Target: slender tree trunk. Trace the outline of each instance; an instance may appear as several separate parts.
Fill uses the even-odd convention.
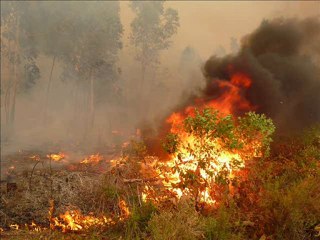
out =
[[[72,116],[70,120],[69,126],[67,130],[67,136],[71,135],[69,134],[72,133],[73,135],[73,129],[78,128],[79,128],[77,118],[79,115],[79,110],[78,112],[79,106],[78,98],[79,86],[79,81],[76,81],[75,83],[75,87],[73,101],[73,112]]]
[[[141,74],[142,72],[140,84],[139,95],[141,97],[137,98],[139,99],[138,104],[138,110],[139,114],[142,114],[144,112],[145,108],[144,102],[146,94],[145,91],[145,83],[146,67],[146,63],[145,65],[142,61],[141,70]]]
[[[47,88],[45,99],[44,113],[43,118],[43,122],[46,123],[47,117],[47,112],[49,96],[50,89],[52,80],[53,70],[55,65],[56,55],[54,55],[53,58],[50,74],[48,83]]]
[[[92,96],[91,91],[91,84],[93,87],[93,84],[91,80],[92,76],[92,69],[89,74],[89,80],[87,87],[84,92],[85,96],[85,101],[83,106],[85,106],[84,111],[84,117],[85,121],[84,126],[84,130],[83,143],[86,143],[88,140],[89,135],[89,131],[92,130],[91,127],[91,100]],[[88,90],[89,88],[89,92]]]
[[[140,88],[142,91],[144,87],[145,75],[146,71],[146,67],[144,63],[142,63],[142,74],[141,79]]]
[[[13,64],[10,64],[10,61],[9,63],[9,76],[7,80],[5,95],[4,102],[5,113],[5,117],[6,121],[5,120],[6,126],[6,130],[8,130],[10,123],[10,119],[9,114],[10,110],[10,105],[11,89],[13,78],[11,77],[13,72]],[[11,54],[11,41],[9,41],[8,48],[8,54]]]
[[[8,127],[10,123],[9,112],[10,102],[10,98],[11,94],[10,96],[11,87],[9,86],[7,86],[5,93],[4,106],[5,110],[6,126]]]
[[[95,112],[94,97],[94,80],[92,72],[90,75],[90,125],[91,131],[94,125],[94,116]]]
[[[9,136],[10,136],[13,134],[14,130],[15,114],[16,104],[16,96],[18,87],[18,83],[19,79],[18,77],[19,53],[20,48],[19,47],[19,18],[17,15],[16,26],[16,34],[15,39],[16,37],[15,54],[14,58],[13,77],[14,81],[13,88],[12,103],[10,113],[10,117]]]
[[[15,70],[15,80],[16,78],[14,85],[13,91],[12,102],[10,114],[10,131],[9,129],[10,135],[14,132],[15,113],[16,105],[16,97],[18,85],[17,75],[16,71],[18,70]]]

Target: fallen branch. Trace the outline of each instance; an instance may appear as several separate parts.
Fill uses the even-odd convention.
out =
[[[129,183],[144,182],[154,182],[160,180],[157,178],[147,178],[145,179],[123,179],[123,182],[125,183]]]

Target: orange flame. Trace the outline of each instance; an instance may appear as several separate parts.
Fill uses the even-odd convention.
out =
[[[97,154],[91,155],[80,162],[82,164],[91,164],[95,165],[99,163],[104,159],[103,156],[102,157],[99,153]]]
[[[61,227],[62,231],[63,232],[74,231],[78,231],[86,229],[88,229],[93,226],[102,226],[110,224],[114,223],[113,222],[113,220],[104,216],[100,217],[95,217],[90,215],[86,216],[82,215],[80,211],[75,210],[71,210],[69,211],[64,212],[66,213],[60,215],[58,219],[56,216],[54,219],[53,217],[54,226],[52,227]]]
[[[129,209],[125,201],[124,200],[120,200],[119,202],[119,206],[120,210],[121,219],[127,219],[129,217],[130,213]]]
[[[205,156],[198,156],[198,159],[187,153],[192,149],[196,151],[198,146],[194,136],[186,134],[183,129],[184,118],[195,115],[195,109],[202,110],[207,107],[215,109],[219,111],[221,115],[227,115],[233,113],[238,110],[247,111],[255,109],[243,95],[244,91],[251,87],[251,79],[246,74],[237,72],[231,75],[231,81],[214,80],[218,85],[219,88],[225,90],[219,97],[209,101],[202,99],[197,99],[195,105],[186,107],[183,111],[174,113],[169,116],[166,121],[170,126],[170,132],[178,135],[182,142],[178,150],[180,155],[171,155],[167,161],[159,163],[159,166],[156,170],[161,179],[164,186],[179,199],[184,195],[188,194],[192,190],[178,185],[182,180],[181,176],[190,173],[192,174],[197,173],[203,186],[200,191],[197,197],[199,202],[204,202],[208,204],[213,204],[216,202],[212,187],[218,172],[226,170],[231,178],[233,177],[235,169],[232,168],[232,162],[237,162],[239,167],[243,167],[245,163],[241,155],[235,151],[228,151],[223,149],[219,141],[207,143],[213,144],[215,149],[212,153],[212,157],[215,161],[211,161],[206,171],[199,167],[199,159],[205,158]],[[142,194],[142,198],[145,202],[151,193],[151,189],[146,185]],[[174,170],[178,166],[180,171]],[[251,148],[253,154],[254,147]]]
[[[61,153],[53,154],[48,154],[47,157],[52,160],[56,162],[58,162],[64,159],[66,156],[65,154],[60,152]]]

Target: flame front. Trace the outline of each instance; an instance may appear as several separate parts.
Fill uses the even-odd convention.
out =
[[[89,215],[86,216],[81,214],[81,212],[76,210],[72,210],[68,211],[64,212],[66,213],[60,215],[58,219],[56,216],[53,220],[54,224],[51,228],[60,227],[62,230],[62,232],[74,231],[78,231],[86,229],[88,229],[93,226],[102,226],[110,224],[114,223],[113,222],[113,220],[104,216],[100,217],[97,217]]]
[[[245,165],[243,155],[234,150],[227,150],[222,147],[222,143],[218,140],[204,139],[202,143],[199,143],[195,136],[187,134],[183,128],[184,120],[189,116],[194,116],[196,109],[201,110],[205,108],[212,108],[218,110],[222,117],[237,111],[247,111],[255,109],[245,98],[243,94],[245,90],[251,87],[251,80],[245,73],[233,73],[230,81],[214,80],[213,84],[217,84],[219,89],[223,90],[219,97],[209,100],[201,99],[197,99],[194,105],[188,106],[180,112],[176,112],[170,115],[166,121],[170,126],[170,132],[177,135],[182,143],[177,149],[179,154],[171,154],[169,158],[163,162],[159,162],[156,170],[162,181],[163,186],[179,200],[184,195],[188,195],[193,191],[192,186],[195,186],[197,192],[192,194],[197,197],[196,201],[212,205],[217,201],[214,185],[219,174],[223,172],[228,175],[229,180],[233,177],[236,171]],[[152,194],[152,189],[146,186],[142,194],[143,201],[149,199]],[[204,169],[200,167],[202,159],[206,159],[210,156],[209,162]],[[206,145],[211,147],[210,152],[199,149]],[[189,174],[191,177],[189,183],[187,187],[184,181]],[[254,156],[254,146],[249,152]],[[196,154],[190,154],[191,151]]]
[[[65,154],[60,152],[61,153],[53,154],[48,154],[47,157],[52,160],[56,162],[58,162],[64,159],[66,156]]]
[[[99,154],[95,154],[91,155],[80,162],[82,164],[90,164],[95,165],[99,163],[104,159],[103,156],[102,156],[98,153]]]

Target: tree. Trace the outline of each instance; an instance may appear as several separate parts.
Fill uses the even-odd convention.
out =
[[[118,51],[123,46],[120,40],[122,32],[122,27],[119,14],[119,2],[115,1],[109,2],[44,2],[38,3],[38,23],[42,22],[41,29],[44,34],[44,39],[40,36],[39,40],[42,52],[47,56],[52,57],[52,64],[48,82],[44,110],[44,119],[46,118],[46,114],[50,89],[54,70],[55,62],[58,61],[63,63],[63,73],[61,77],[65,80],[76,79],[77,91],[79,90],[84,92],[81,97],[85,99],[86,108],[89,112],[85,112],[85,116],[90,116],[91,125],[93,124],[94,106],[96,101],[113,92],[111,88],[113,83],[117,77],[117,71],[116,64]]]
[[[213,202],[221,197],[221,192],[228,191],[228,185],[234,181],[234,177],[233,172],[238,170],[244,165],[245,161],[257,157],[262,157],[268,154],[270,141],[272,141],[271,136],[275,129],[272,121],[264,116],[250,112],[242,117],[235,119],[230,115],[224,117],[219,114],[219,112],[212,109],[205,109],[201,111],[196,110],[194,116],[190,116],[186,118],[178,133],[172,133],[168,135],[164,143],[164,147],[167,152],[173,156],[174,166],[170,174],[174,174],[178,173],[180,177],[180,181],[172,186],[174,188],[180,188],[184,192],[190,193],[198,207],[201,202]]]
[[[21,2],[10,1],[1,3],[2,8],[1,9],[1,56],[5,63],[8,70],[8,73],[1,80],[4,86],[2,91],[4,102],[6,125],[6,137],[10,137],[14,131],[14,127],[16,106],[16,99],[19,89],[25,90],[33,86],[40,75],[39,69],[35,61],[38,55],[38,52],[34,36],[35,32],[32,26],[35,24],[33,16],[33,4],[29,2]]]
[[[186,47],[185,47],[181,54],[180,61],[180,66],[181,70],[184,70],[186,68],[199,68],[200,65],[202,61],[201,58],[194,48],[190,47],[192,46],[188,46]]]
[[[156,66],[159,62],[159,57],[160,51],[168,48],[171,44],[170,38],[176,33],[179,26],[179,21],[178,12],[171,8],[164,9],[164,1],[132,1],[130,5],[136,16],[132,22],[131,25],[132,32],[130,38],[132,43],[136,49],[136,59],[140,62],[142,75],[140,85],[143,86],[147,69]]]
[[[49,110],[50,92],[55,73],[55,67],[60,64],[62,70],[61,80],[66,81],[74,81],[75,91],[75,110],[74,119],[83,119],[86,131],[93,127],[96,103],[110,101],[115,98],[115,82],[118,78],[119,72],[116,65],[118,52],[122,46],[121,40],[122,26],[119,13],[120,8],[118,1],[104,2],[47,2],[1,2],[3,9],[1,17],[2,35],[6,44],[4,57],[9,61],[7,68],[11,68],[8,80],[2,90],[5,100],[6,109],[8,122],[13,122],[15,105],[15,98],[18,86],[23,87],[27,89],[34,85],[41,72],[35,61],[39,54],[52,59],[46,89],[43,89],[44,97],[43,121],[46,122]]]
[[[110,101],[115,98],[115,89],[114,84],[118,77],[118,70],[116,64],[118,51],[122,48],[121,36],[123,31],[119,13],[119,2],[101,2],[91,3],[89,2],[74,6],[74,10],[79,12],[79,18],[74,19],[74,28],[76,32],[77,39],[72,54],[66,57],[68,63],[66,64],[65,73],[71,74],[77,78],[77,84],[84,89],[85,107],[85,130],[84,139],[87,139],[87,134],[94,124],[95,107],[98,102]]]
[[[236,38],[232,37],[230,40],[230,45],[231,53],[233,54],[237,54],[237,52],[238,52],[240,48],[238,42]]]

